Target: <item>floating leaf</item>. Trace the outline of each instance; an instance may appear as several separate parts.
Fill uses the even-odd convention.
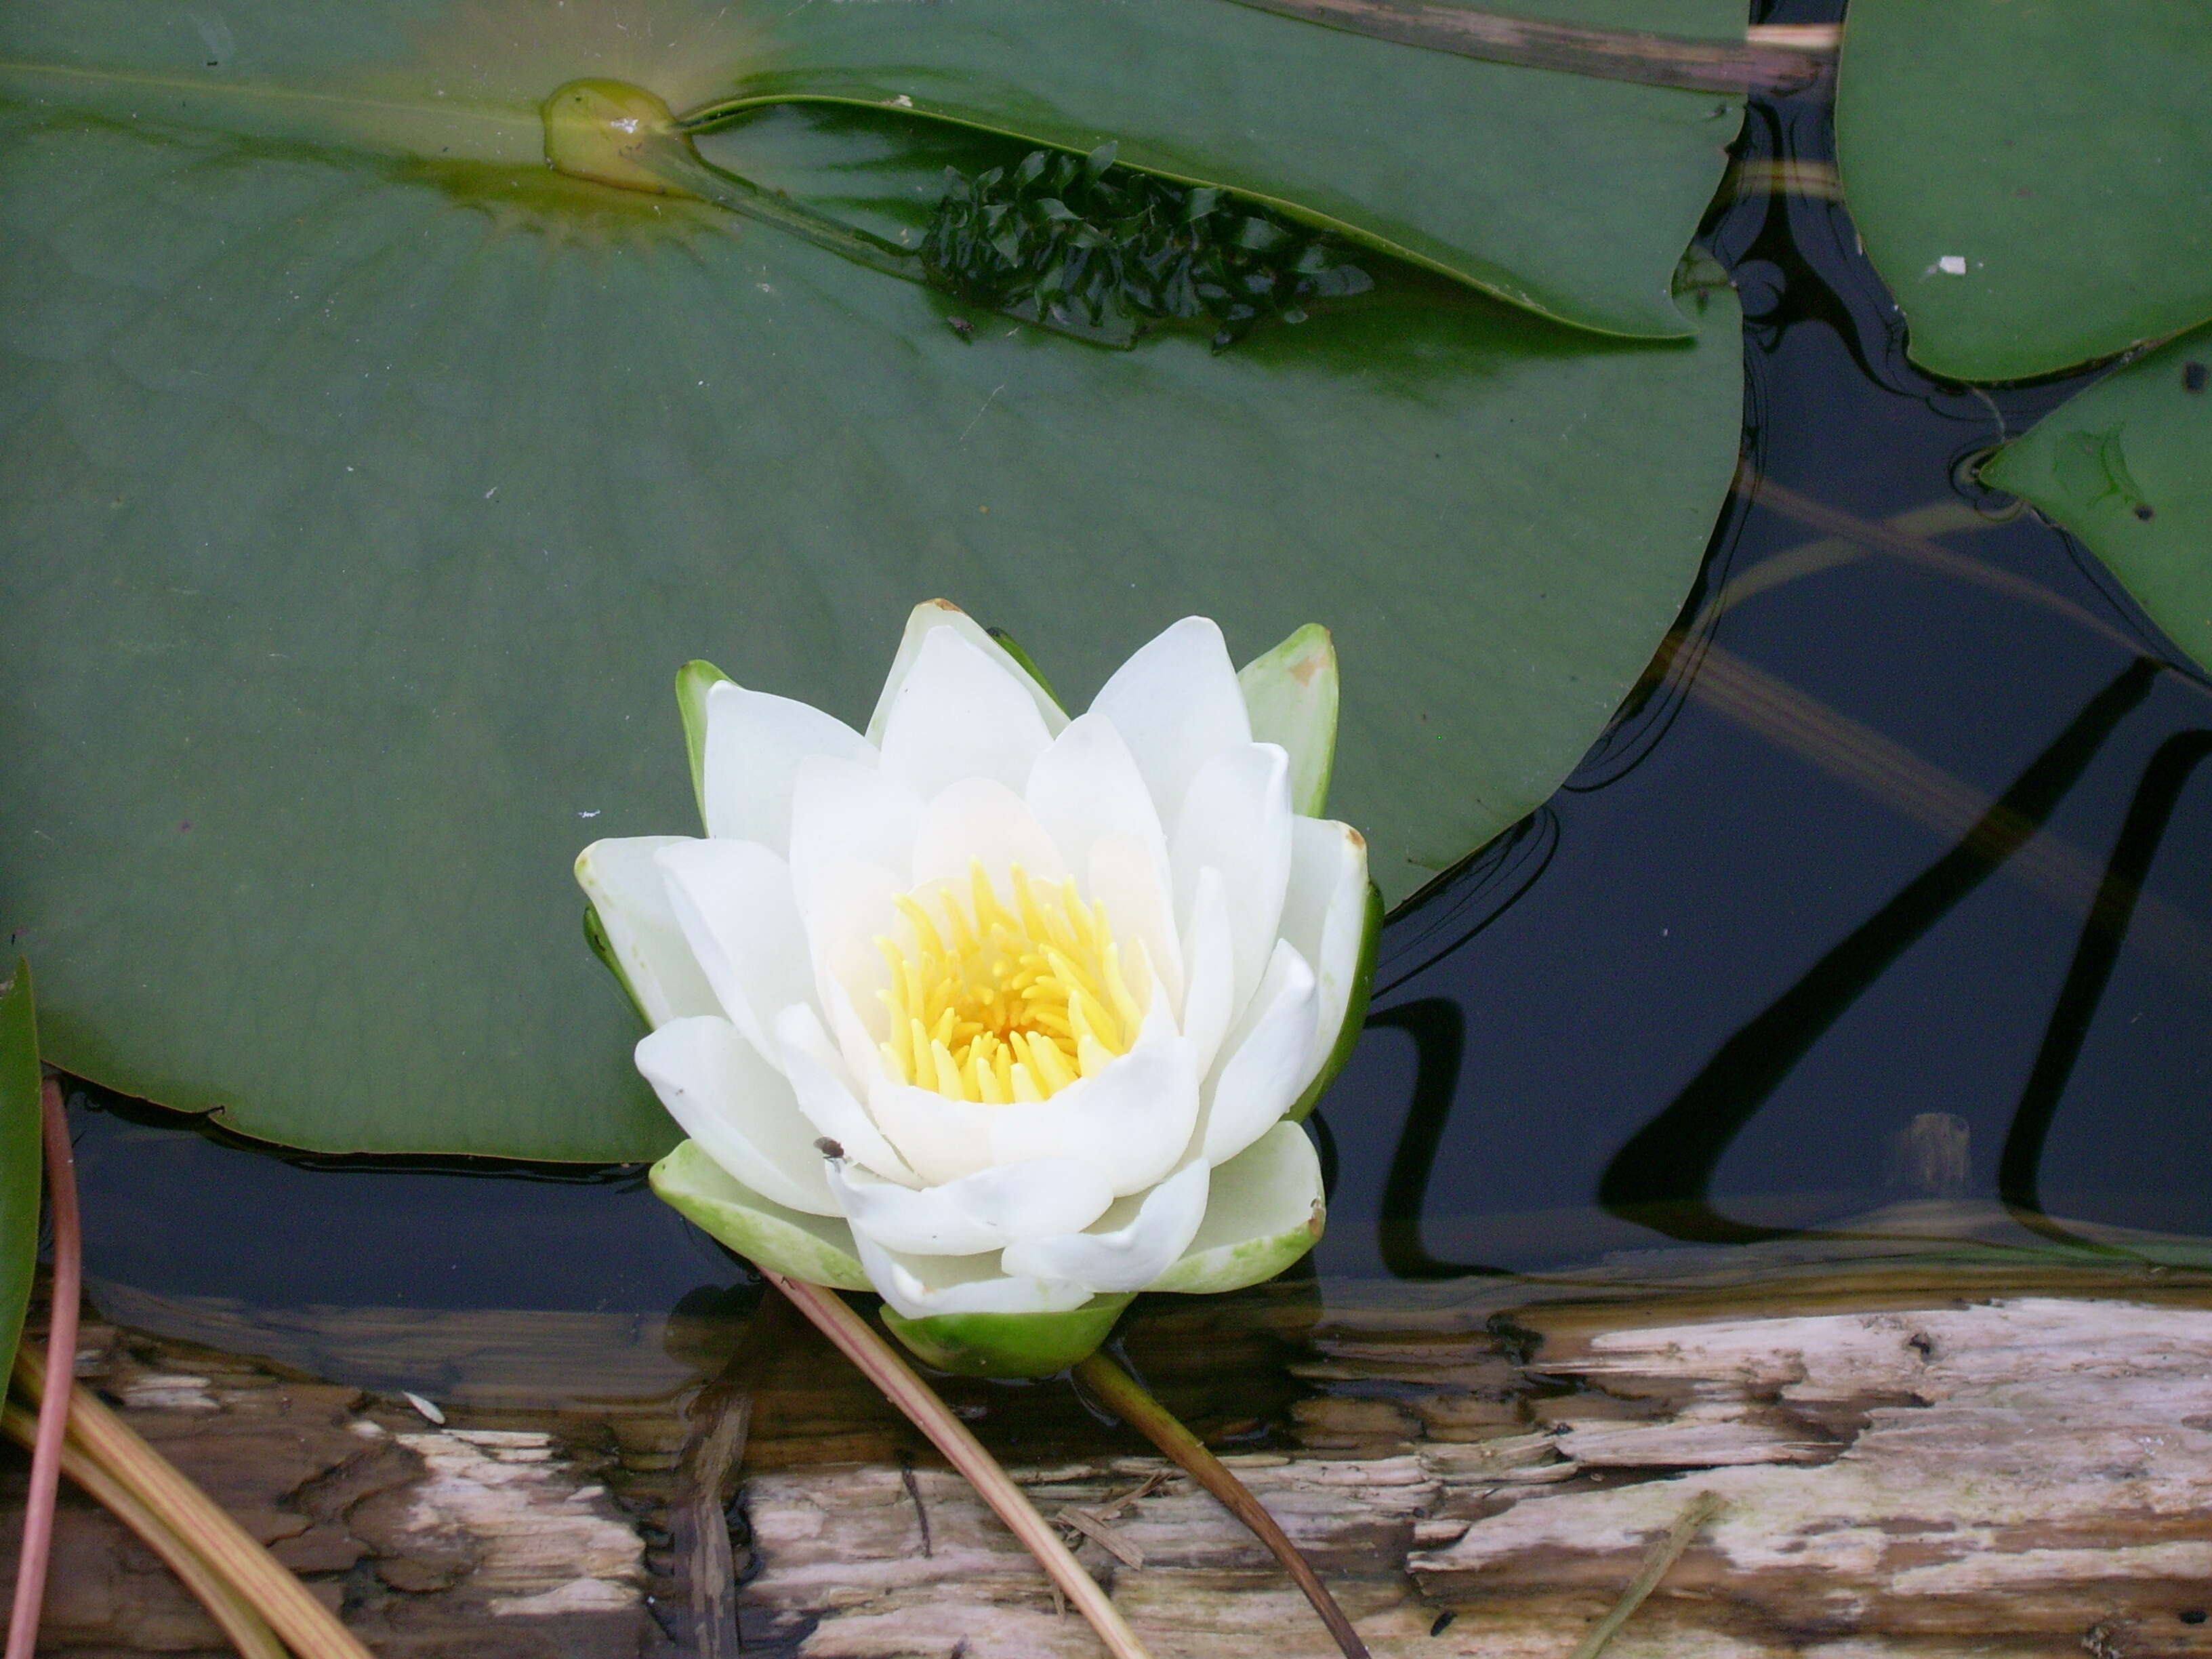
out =
[[[2202,665],[2212,670],[2212,327],[2199,328],[2111,374],[2068,400],[1982,467],[1988,483],[2022,496],[2080,538],[2111,568],[2154,620]]]
[[[1111,141],[1120,162],[1188,182],[1231,186],[1376,246],[1459,275],[1516,304],[1593,329],[1633,336],[1684,336],[1694,329],[1669,294],[1673,270],[1714,189],[1741,117],[1741,99],[1486,63],[1358,35],[1216,0],[945,0],[934,5],[832,3],[776,7],[724,108],[731,112],[798,98],[899,106],[1080,153]],[[1742,44],[1744,7],[1718,0],[1534,0],[1513,9],[1542,16]]]
[[[47,1052],[73,1070],[273,1140],[323,1149],[619,1159],[659,1155],[676,1137],[629,1065],[635,1018],[579,944],[570,864],[585,842],[694,827],[670,673],[693,658],[863,721],[887,651],[915,599],[942,593],[1013,632],[1079,707],[1124,653],[1179,614],[1218,617],[1241,659],[1316,618],[1334,628],[1344,683],[1332,810],[1370,832],[1378,879],[1394,899],[1532,808],[1572,765],[1640,670],[1681,602],[1735,462],[1741,393],[1735,307],[1725,289],[1692,290],[1702,340],[1630,344],[1561,330],[1379,259],[1376,289],[1222,352],[1172,332],[1112,353],[984,313],[956,332],[959,304],[712,207],[552,175],[504,125],[522,50],[541,83],[615,73],[697,95],[599,9],[559,9],[529,39],[424,3],[404,30],[377,8],[235,7],[210,101],[148,76],[134,121],[100,78],[47,75],[42,99],[0,110],[6,323],[0,325],[0,926],[40,958]],[[1024,150],[898,117],[787,112],[707,140],[712,158],[882,232],[918,238],[944,176],[1020,165]],[[453,51],[450,107],[366,111],[234,95],[301,63],[410,64]],[[188,13],[66,6],[9,13],[18,54],[199,46]]]
[[[2212,122],[2206,119],[2205,88],[2212,82],[2212,18],[2201,5],[2146,0],[1853,0],[1845,27],[1836,106],[1838,162],[1847,198],[1868,253],[1907,313],[1912,359],[1936,373],[1971,380],[2036,376],[2120,351],[2212,317]]]

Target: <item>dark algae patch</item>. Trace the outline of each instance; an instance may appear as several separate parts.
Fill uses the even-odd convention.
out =
[[[1233,344],[1266,318],[1302,323],[1311,301],[1360,294],[1373,286],[1369,274],[1346,260],[1347,246],[1334,236],[1300,227],[1217,188],[1181,186],[1114,165],[1115,146],[1108,143],[1085,156],[1036,149],[1011,168],[994,167],[972,175],[948,167],[945,191],[926,230],[921,258],[931,281],[965,300],[1098,343],[1127,348],[1150,328],[1172,324],[1209,327],[1217,350]]]

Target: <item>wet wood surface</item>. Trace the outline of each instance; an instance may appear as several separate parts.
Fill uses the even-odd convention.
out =
[[[1571,1281],[1464,1280],[1432,1286],[1299,1286],[1143,1305],[1124,1334],[1127,1358],[1167,1403],[1224,1454],[1324,1573],[1377,1655],[1566,1659],[1693,1498],[1712,1493],[1721,1508],[1606,1652],[1614,1659],[1967,1659],[2212,1654],[2212,1273],[1894,1243],[1869,1248],[1784,1245],[1619,1263]],[[386,1654],[495,1659],[769,1653],[840,1659],[1009,1659],[1100,1651],[984,1507],[811,1331],[770,1304],[661,1320],[604,1315],[246,1309],[98,1286],[79,1371]],[[945,1379],[943,1391],[1066,1532],[1160,1659],[1301,1658],[1333,1652],[1297,1592],[1214,1503],[1058,1383],[1018,1388]],[[44,1645],[82,1659],[222,1651],[215,1630],[149,1554],[98,1510],[72,1497],[64,1503]],[[0,1552],[11,1560],[21,1458],[0,1467]]]

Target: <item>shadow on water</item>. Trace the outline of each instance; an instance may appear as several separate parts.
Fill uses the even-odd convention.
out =
[[[1932,1194],[1897,1149],[1936,1124],[1946,1197],[2071,1244],[2120,1227],[2212,1236],[2212,1118],[2200,1105],[2212,1060],[2212,735],[2208,686],[2070,539],[1975,483],[1972,462],[2064,398],[2085,376],[1985,391],[1930,380],[1906,358],[1903,320],[1867,264],[1835,192],[1826,107],[1797,97],[1754,103],[1737,150],[1746,188],[1715,210],[1705,240],[1735,275],[1747,315],[1744,469],[1682,617],[1627,705],[1553,801],[1403,907],[1385,928],[1372,1018],[1315,1127],[1331,1187],[1331,1224],[1310,1267],[1323,1285],[1555,1270],[1612,1253],[1834,1235],[1887,1202]],[[722,1305],[745,1294],[745,1270],[652,1198],[638,1170],[286,1157],[201,1131],[194,1121],[83,1090],[75,1096],[94,1278],[150,1296],[263,1308],[540,1309],[599,1317]],[[1827,8],[1781,0],[1771,21],[1820,21]]]

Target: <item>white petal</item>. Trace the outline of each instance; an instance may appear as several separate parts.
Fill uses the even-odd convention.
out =
[[[1228,913],[1225,882],[1218,870],[1210,867],[1201,871],[1182,930],[1186,988],[1181,1027],[1192,1046],[1194,1062],[1202,1074],[1210,1073],[1235,1011],[1236,978],[1233,937]]]
[[[713,1161],[696,1140],[685,1140],[651,1170],[649,1178],[655,1193],[708,1233],[760,1266],[815,1284],[854,1290],[870,1289],[870,1282],[859,1260],[850,1227],[840,1218],[801,1212],[777,1204],[740,1183]]]
[[[1366,844],[1357,830],[1334,822],[1298,817],[1292,825],[1292,860],[1279,932],[1314,969],[1316,979],[1316,1042],[1297,1088],[1301,1096],[1334,1047],[1350,1002],[1365,933],[1369,894]]]
[[[1127,836],[1103,836],[1092,843],[1087,870],[1086,896],[1104,906],[1116,939],[1140,946],[1145,974],[1161,988],[1170,1010],[1181,1020],[1184,979],[1178,932],[1174,921],[1172,889],[1164,877],[1164,860],[1156,859],[1149,849]],[[1134,956],[1124,948],[1125,973],[1133,969]],[[1222,912],[1224,949],[1227,942],[1225,908]]]
[[[1031,767],[1051,739],[1034,700],[998,665],[953,629],[939,628],[926,635],[909,674],[893,697],[883,726],[882,764],[886,775],[903,783],[926,799],[963,778],[992,777],[1018,793],[1025,784]]]
[[[1080,1230],[1097,1219],[1114,1200],[1100,1173],[1072,1159],[1044,1159],[996,1166],[951,1182],[916,1189],[884,1181],[857,1168],[829,1167],[829,1181],[856,1234],[864,1234],[887,1249],[923,1255],[968,1255],[1003,1247],[1025,1238]]]
[[[1181,1258],[1196,1234],[1206,1210],[1209,1170],[1203,1159],[1193,1159],[1139,1200],[1123,1200],[1091,1230],[1025,1240],[1008,1246],[1000,1260],[1009,1274],[1048,1279],[1070,1279],[1097,1293],[1141,1290]]]
[[[1292,815],[1289,805],[1286,754],[1276,744],[1249,744],[1224,750],[1209,762],[1193,782],[1171,841],[1171,859],[1179,908],[1192,905],[1201,871],[1217,868],[1224,882],[1237,981],[1231,1013],[1240,1012],[1257,986],[1276,939],[1291,860]]]
[[[809,705],[723,682],[708,691],[702,793],[706,826],[711,836],[754,841],[780,851],[789,847],[793,787],[801,762],[811,756],[825,755],[872,765],[876,753],[867,740],[836,719]]]
[[[912,1320],[951,1314],[1065,1312],[1088,1301],[1091,1292],[1071,1282],[1010,1277],[999,1271],[996,1259],[989,1255],[930,1255],[890,1252],[858,1231],[854,1235],[860,1259],[879,1294],[896,1312]]]
[[[1069,872],[1056,846],[1018,793],[996,780],[977,777],[952,783],[928,802],[913,844],[911,869],[914,884],[918,887],[936,880],[950,880],[967,890],[972,862],[980,861],[1004,899],[1012,893],[1004,878],[1010,866],[1019,863],[1037,880],[1056,883]]]
[[[793,884],[802,915],[829,902],[830,885],[839,872],[852,864],[872,865],[896,872],[908,868],[924,810],[921,796],[882,775],[878,766],[817,756],[803,763],[797,772],[793,799],[789,853]]]
[[[873,865],[848,864],[819,878],[805,916],[806,938],[815,969],[817,994],[855,1078],[866,1076],[872,1064],[850,1042],[851,1030],[836,1012],[841,1001],[856,1012],[861,1025],[870,1033],[866,1048],[887,1033],[888,1019],[878,994],[890,985],[890,971],[875,941],[879,936],[896,935],[900,921],[894,900],[910,885],[906,876]]]
[[[1198,1076],[1189,1048],[1163,1008],[1149,1014],[1137,1043],[1090,1078],[1079,1079],[1040,1103],[983,1109],[991,1113],[988,1158],[994,1164],[1034,1158],[1066,1157],[1098,1169],[1117,1196],[1139,1191],[1161,1180],[1182,1160],[1198,1120]]]
[[[635,1051],[636,1066],[679,1125],[731,1176],[775,1203],[809,1213],[834,1216],[838,1211],[828,1185],[812,1126],[799,1109],[789,1084],[725,1020],[710,1016],[673,1020],[641,1039]]]
[[[870,1115],[924,1183],[936,1185],[971,1175],[1002,1160],[994,1152],[993,1127],[999,1115],[1012,1110],[1035,1112],[1036,1107],[1004,1108],[952,1100],[927,1089],[886,1079],[870,1090],[866,1103]],[[1016,1156],[1051,1157],[1062,1155],[1056,1136],[1048,1144],[1041,1136],[1031,1148]]]
[[[781,1008],[813,995],[814,975],[807,939],[793,894],[789,867],[769,848],[750,841],[681,841],[654,855],[666,881],[672,913],[724,1011],[756,1049],[773,1061],[781,1056],[771,1022]]]
[[[1220,630],[1209,619],[1193,617],[1176,623],[1139,650],[1113,674],[1091,703],[1091,712],[1106,714],[1127,744],[1157,804],[1164,824],[1172,833],[1185,793],[1203,767],[1224,750],[1251,741],[1247,710]]]
[[[1238,1157],[1212,1170],[1205,1219],[1181,1258],[1146,1288],[1182,1292],[1207,1292],[1237,1289],[1269,1279],[1304,1255],[1321,1235],[1325,1212],[1321,1166],[1312,1144],[1297,1125],[1278,1124]]]
[[[1224,1162],[1256,1140],[1295,1103],[1309,1076],[1308,1060],[1316,1042],[1316,980],[1307,963],[1286,941],[1277,945],[1259,992],[1230,1036],[1207,1087],[1203,1152],[1209,1164]]]
[[[1035,702],[1048,732],[1058,732],[1068,718],[1049,694],[986,629],[951,603],[939,598],[917,605],[910,615],[866,733],[872,742],[881,744],[890,708],[908,677],[927,635],[937,629],[948,629],[975,646],[1012,678]]]
[[[629,989],[653,1027],[676,1018],[719,1012],[719,1003],[685,940],[671,907],[662,873],[653,857],[660,848],[690,839],[671,836],[602,840],[586,848],[575,862],[576,878],[591,902]]]
[[[1040,757],[1031,772],[1025,793],[1030,810],[1060,848],[1067,868],[1078,872],[1088,868],[1092,846],[1102,837],[1125,838],[1152,852],[1163,878],[1167,875],[1167,844],[1159,814],[1126,742],[1107,718],[1094,712],[1075,719]]]
[[[776,1021],[784,1070],[792,1085],[799,1108],[821,1135],[837,1144],[843,1153],[877,1175],[909,1187],[921,1184],[863,1108],[850,1069],[831,1043],[814,1009],[796,1003],[782,1010]]]

